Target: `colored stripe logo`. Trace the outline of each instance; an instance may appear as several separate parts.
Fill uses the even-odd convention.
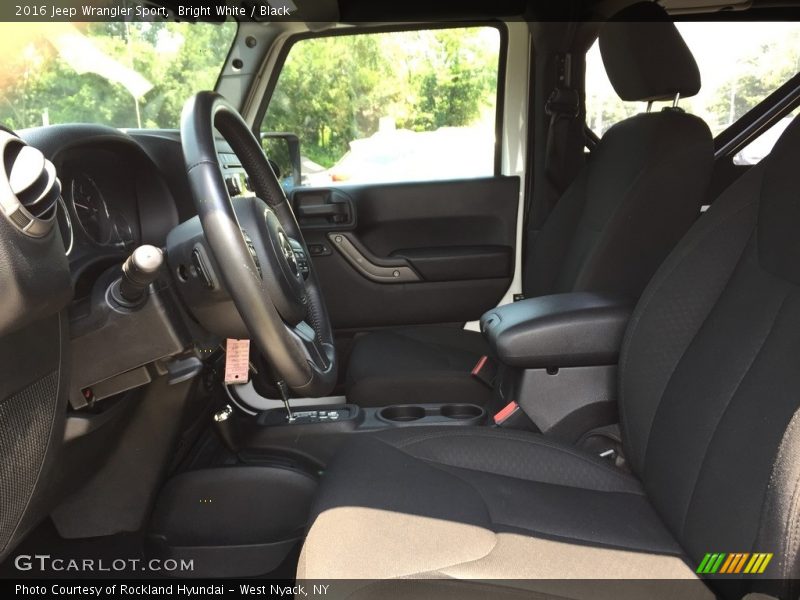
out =
[[[763,574],[773,557],[773,553],[706,553],[696,571],[699,574]]]

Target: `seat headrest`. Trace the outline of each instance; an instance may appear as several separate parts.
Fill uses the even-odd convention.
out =
[[[800,162],[800,117],[794,119],[779,139],[769,156],[765,159],[766,163],[760,198],[757,232],[758,255],[761,266],[772,274],[796,284],[800,284],[800,203],[800,178],[797,173],[797,166]]]
[[[692,54],[676,27],[670,20],[665,10],[654,2],[639,2],[622,10],[603,26],[599,35],[599,46],[608,77],[619,97],[626,101],[656,101],[673,99],[677,93],[684,98],[697,94],[701,85],[699,70]]]

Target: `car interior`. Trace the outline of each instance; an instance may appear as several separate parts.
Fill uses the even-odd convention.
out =
[[[0,127],[0,575],[4,578],[73,576],[60,569],[21,570],[20,556],[171,561],[192,568],[181,572],[150,572],[144,577],[337,582],[336,598],[800,598],[800,237],[800,61],[734,112],[745,92],[725,87],[716,105],[731,115],[713,122],[703,104],[737,62],[719,47],[726,26],[800,22],[800,5],[792,1],[644,0],[369,3],[362,0],[294,0],[293,19],[238,17],[213,89],[195,89],[172,126],[147,126],[136,94],[137,127],[114,127],[101,120]],[[334,55],[336,47],[373,54],[380,35],[404,81],[413,83],[418,64],[400,52],[463,30],[492,45],[492,103],[471,108],[482,124],[452,118],[463,106],[453,101],[440,119],[433,101],[420,118],[436,124],[412,131],[393,99],[344,145],[342,159],[328,160],[322,146],[339,142],[333,116],[306,132],[284,130],[283,112],[312,114],[318,96],[340,104],[337,83],[347,79],[352,103],[367,95],[367,86],[343,67],[312,73],[298,57]],[[226,20],[215,13],[179,17],[178,2],[146,2],[190,29]],[[427,91],[485,81],[420,78]],[[386,71],[369,85],[387,95],[395,76]],[[772,144],[755,160],[741,158],[768,135]],[[462,40],[457,60],[475,62],[479,53]],[[599,81],[614,97],[595,111]],[[130,564],[107,575],[143,578]],[[364,114],[342,121],[357,129]]]

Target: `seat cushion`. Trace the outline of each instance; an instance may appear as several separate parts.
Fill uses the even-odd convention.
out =
[[[533,579],[608,578],[696,579],[680,548],[648,502],[637,479],[598,458],[534,434],[482,428],[417,427],[356,436],[344,446],[323,478],[297,574],[299,579],[375,579],[396,578],[523,579],[528,587]],[[701,585],[696,588],[701,597],[708,591]],[[609,599],[620,592],[608,587]],[[594,590],[592,597],[603,597]]]
[[[486,342],[480,333],[453,327],[435,326],[397,329],[370,333],[357,338],[350,359],[347,377],[347,400],[363,407],[402,404],[437,403],[471,403],[483,405],[491,398],[491,388],[471,376],[471,371],[482,355],[488,353]]]

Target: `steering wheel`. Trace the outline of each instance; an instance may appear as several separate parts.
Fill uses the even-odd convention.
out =
[[[300,396],[317,397],[329,394],[336,383],[337,363],[329,317],[309,253],[290,204],[258,141],[237,111],[221,96],[213,92],[200,92],[186,102],[181,119],[181,138],[188,179],[207,244],[219,269],[219,274],[257,348],[272,368],[274,376]],[[256,197],[230,198],[222,173],[215,143],[215,128],[228,143],[241,162]]]

